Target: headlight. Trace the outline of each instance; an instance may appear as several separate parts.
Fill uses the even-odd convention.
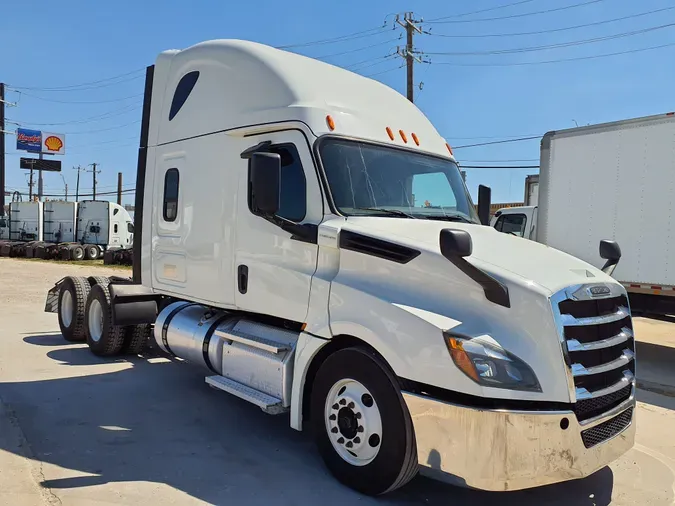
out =
[[[482,337],[472,338],[465,336],[453,335],[444,331],[445,341],[451,356],[456,366],[471,379],[484,386],[508,389],[541,392],[541,387],[532,369],[524,362],[502,348],[494,341]]]

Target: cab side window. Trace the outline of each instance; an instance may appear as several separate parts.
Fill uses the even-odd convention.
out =
[[[526,216],[523,214],[505,214],[499,217],[495,227],[499,232],[510,233],[523,237],[527,220]]]
[[[306,191],[306,180],[299,154],[295,146],[291,144],[275,145],[268,148],[268,152],[279,154],[281,158],[280,205],[277,215],[293,222],[300,222],[306,217],[306,204],[307,200]],[[249,208],[251,207],[249,199]]]
[[[168,169],[165,175],[164,187],[163,210],[163,215],[164,221],[169,222],[175,221],[177,217],[179,189],[179,172],[177,168]]]

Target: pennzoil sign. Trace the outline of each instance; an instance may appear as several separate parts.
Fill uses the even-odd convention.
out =
[[[51,133],[34,130],[18,128],[17,131],[17,142],[16,149],[36,153],[55,154],[65,154],[65,135],[61,134]]]

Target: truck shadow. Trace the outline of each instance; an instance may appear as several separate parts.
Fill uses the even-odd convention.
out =
[[[364,497],[342,486],[329,475],[315,450],[309,434],[297,432],[288,427],[288,416],[269,416],[244,401],[206,387],[202,371],[196,367],[170,361],[155,354],[112,363],[92,355],[83,344],[56,343],[54,334],[24,337],[26,343],[51,349],[46,353],[51,359],[74,369],[72,377],[0,384],[0,397],[20,427],[30,448],[29,458],[90,475],[72,478],[73,471],[50,470],[42,484],[58,495],[60,489],[72,489],[112,483],[139,482],[162,483],[200,500],[215,504],[272,504],[278,505],[317,504],[407,504],[458,505],[529,504],[610,504],[613,483],[613,473],[608,467],[585,479],[531,490],[496,494],[459,488],[419,477],[402,489],[381,498]],[[139,492],[125,498],[126,487],[115,491],[121,502],[133,502]],[[15,447],[0,438],[8,452]],[[107,372],[96,370],[104,364]],[[121,368],[109,373],[111,367]]]

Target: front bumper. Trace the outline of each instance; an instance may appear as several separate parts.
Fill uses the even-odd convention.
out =
[[[415,432],[421,474],[461,486],[494,491],[517,490],[585,477],[602,468],[626,452],[633,446],[635,434],[635,396],[605,414],[580,426],[573,411],[516,411],[486,410],[455,405],[404,391],[403,396],[411,415]]]

